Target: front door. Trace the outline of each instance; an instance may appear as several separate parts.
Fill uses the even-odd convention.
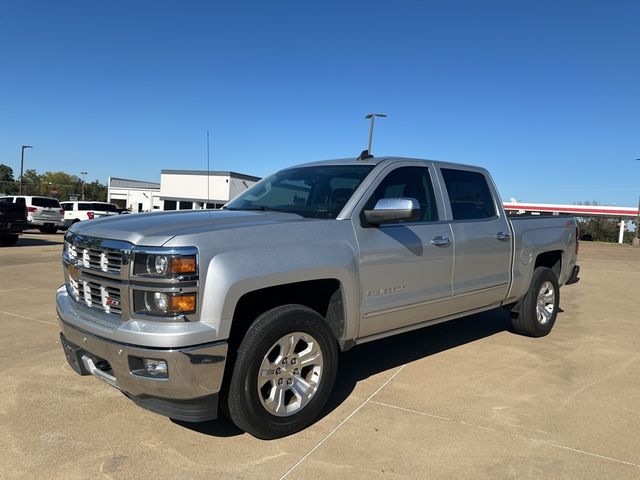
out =
[[[453,243],[449,223],[440,220],[443,216],[443,204],[437,204],[433,181],[433,170],[423,164],[405,162],[397,166],[393,166],[379,182],[373,185],[365,203],[356,211],[361,217],[354,222],[360,251],[361,305],[362,316],[360,326],[359,337],[364,337],[422,322],[441,316],[442,301],[451,298],[452,290]],[[373,208],[379,199],[399,197],[414,198],[419,202],[421,209],[421,218],[413,222],[404,222],[374,226],[366,224],[362,211]]]

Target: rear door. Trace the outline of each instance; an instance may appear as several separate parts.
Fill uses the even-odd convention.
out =
[[[448,168],[443,166],[440,170],[445,197],[448,201],[450,224],[455,244],[455,259],[453,271],[453,308],[459,312],[494,304],[499,305],[507,294],[510,282],[511,243],[508,221],[502,208],[496,203],[497,193],[486,170],[461,167]]]
[[[451,297],[451,278],[454,251],[449,224],[444,220],[444,207],[440,193],[433,181],[435,174],[432,165],[421,162],[401,162],[390,166],[384,170],[354,211],[353,220],[360,252],[361,304],[360,338],[423,322],[443,315],[443,309]],[[418,221],[389,224],[377,226],[367,225],[363,215],[364,210],[373,208],[379,199],[405,197],[417,199],[421,207],[421,217]]]

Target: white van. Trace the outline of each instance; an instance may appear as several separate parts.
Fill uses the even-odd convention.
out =
[[[44,233],[56,233],[57,230],[63,228],[63,221],[64,211],[57,199],[49,197],[37,196],[28,196],[18,195],[16,196],[8,196],[0,197],[0,202],[7,203],[13,203],[23,205],[27,208],[27,221],[30,228],[37,228]]]
[[[64,225],[66,229],[73,224],[81,221],[108,216],[119,215],[120,212],[117,206],[113,204],[104,202],[82,201],[69,201],[60,203],[64,211]]]

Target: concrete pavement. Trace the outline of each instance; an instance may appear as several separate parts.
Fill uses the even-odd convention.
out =
[[[580,478],[640,478],[640,248],[582,242],[579,259],[582,269],[581,282],[561,289],[561,312],[551,335],[537,340],[508,333],[508,317],[503,311],[493,311],[361,346],[342,355],[336,389],[323,418],[309,429],[279,441],[261,441],[241,432],[224,419],[196,425],[181,424],[138,408],[117,391],[91,377],[78,377],[67,365],[59,344],[54,301],[55,290],[63,281],[60,263],[62,235],[26,234],[17,246],[0,248],[0,392],[0,479],[170,478],[307,479],[338,478]]]

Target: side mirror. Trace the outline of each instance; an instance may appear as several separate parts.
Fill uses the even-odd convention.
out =
[[[371,224],[376,225],[401,221],[414,221],[420,218],[421,212],[419,204],[417,200],[412,198],[388,198],[379,200],[376,204],[373,210],[365,210],[364,215],[367,222]]]

